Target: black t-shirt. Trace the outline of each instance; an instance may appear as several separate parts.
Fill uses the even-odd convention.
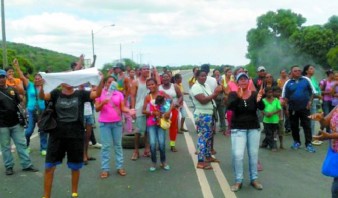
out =
[[[20,101],[18,93],[11,87],[6,87],[8,88],[0,88],[1,93],[0,94],[0,127],[11,127],[19,123],[19,121],[17,111],[17,105]]]
[[[54,105],[56,114],[56,118],[58,126],[57,127],[57,132],[53,134],[60,137],[73,138],[83,138],[84,136],[83,118],[84,110],[84,102],[91,102],[90,95],[90,91],[80,90],[76,90],[73,94],[69,95],[62,94],[61,90],[55,90],[51,92],[51,99]]]
[[[256,129],[260,128],[259,122],[257,114],[257,109],[263,110],[264,108],[264,104],[261,99],[258,103],[257,100],[256,102],[257,92],[252,92],[251,96],[248,99],[244,100],[238,97],[236,92],[230,92],[228,99],[228,109],[233,111],[233,114],[231,122],[231,128],[234,129]]]

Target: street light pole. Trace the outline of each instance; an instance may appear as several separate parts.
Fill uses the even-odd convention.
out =
[[[7,68],[7,54],[6,39],[5,22],[5,15],[4,0],[1,0],[1,15],[2,31],[2,46],[3,62],[3,70],[6,66]]]
[[[92,42],[92,46],[93,58],[95,54],[94,47],[94,33],[92,29],[91,34]]]
[[[94,45],[94,30],[92,28],[91,34],[92,42],[92,46],[93,58],[95,54]],[[107,27],[111,27],[115,26],[115,24],[111,24],[111,25],[104,26],[96,32],[95,33],[95,34],[102,30],[103,29]]]

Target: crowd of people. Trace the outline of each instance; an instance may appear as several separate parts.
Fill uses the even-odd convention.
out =
[[[211,163],[221,162],[215,157],[214,138],[216,131],[231,137],[231,150],[235,181],[230,190],[236,192],[242,188],[243,178],[244,154],[246,149],[249,157],[249,171],[250,183],[256,190],[262,190],[263,186],[258,180],[258,172],[261,168],[259,161],[259,148],[269,149],[273,152],[286,148],[282,137],[291,133],[293,140],[292,149],[296,150],[301,148],[302,142],[299,134],[301,125],[305,134],[304,148],[311,153],[316,153],[315,145],[321,145],[323,139],[336,138],[336,135],[325,133],[317,134],[314,123],[311,119],[321,121],[321,130],[328,132],[336,132],[336,106],[338,99],[338,74],[331,70],[326,71],[327,78],[318,81],[314,76],[315,66],[307,65],[302,69],[298,66],[292,66],[289,70],[283,69],[277,79],[262,66],[257,67],[257,78],[251,78],[245,68],[240,67],[234,68],[224,67],[224,72],[216,68],[210,76],[210,65],[206,64],[193,68],[193,75],[188,81],[190,92],[184,92],[181,74],[173,74],[165,68],[162,74],[147,65],[142,65],[138,68],[132,68],[119,63],[113,66],[105,76],[99,73],[89,75],[88,78],[97,79],[96,83],[89,84],[85,79],[72,84],[76,76],[83,66],[83,56],[79,61],[71,65],[70,75],[60,77],[63,81],[58,88],[48,92],[44,90],[46,79],[39,73],[34,75],[33,81],[21,71],[18,61],[13,60],[13,68],[0,71],[0,138],[1,150],[7,175],[14,175],[14,165],[11,150],[11,139],[14,143],[24,171],[35,172],[39,171],[32,165],[29,155],[30,151],[30,139],[40,115],[46,109],[48,102],[52,104],[57,125],[53,132],[47,133],[39,129],[41,155],[46,157],[44,183],[44,198],[51,197],[53,178],[56,167],[67,156],[67,164],[71,171],[72,197],[78,197],[78,187],[80,176],[80,169],[90,161],[96,159],[88,154],[88,143],[96,144],[93,127],[97,121],[102,145],[101,152],[101,180],[111,176],[110,160],[114,149],[116,173],[121,176],[127,175],[124,165],[122,142],[123,134],[135,133],[134,150],[130,160],[137,160],[140,156],[140,138],[145,139],[144,157],[150,157],[149,171],[153,172],[160,168],[167,171],[171,168],[166,157],[166,140],[168,131],[170,152],[178,152],[176,141],[178,133],[189,132],[184,127],[184,122],[187,115],[184,106],[184,95],[189,95],[193,105],[194,120],[198,139],[196,145],[197,164],[196,168],[206,170],[213,169]],[[18,108],[20,104],[26,109],[28,116],[28,124],[23,134],[19,122]],[[334,178],[332,193],[338,193],[338,178]],[[157,149],[160,154],[160,166],[157,165]],[[261,142],[261,131],[266,135]],[[99,113],[96,121],[94,111]],[[13,77],[15,70],[19,78]],[[323,114],[318,114],[322,110]]]

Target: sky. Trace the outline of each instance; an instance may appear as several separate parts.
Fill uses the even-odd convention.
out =
[[[286,0],[280,1],[258,0],[253,1],[249,0],[101,0],[78,0],[74,1],[66,0],[5,0],[6,37],[8,41],[30,45],[77,56],[84,54],[86,59],[92,59],[93,55],[92,44],[92,34],[94,39],[94,50],[97,57],[96,67],[100,67],[104,64],[123,58],[129,58],[138,63],[160,66],[169,65],[173,66],[188,65],[200,65],[205,63],[216,64],[244,65],[250,62],[245,57],[248,44],[246,40],[246,35],[249,30],[256,27],[256,18],[270,11],[276,11],[280,9],[290,9],[294,12],[300,14],[308,20],[304,25],[325,24],[331,16],[337,15],[338,0],[321,0],[320,2],[305,0]]]

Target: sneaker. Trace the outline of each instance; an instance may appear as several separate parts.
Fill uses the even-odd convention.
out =
[[[5,174],[8,175],[13,175],[14,173],[13,169],[11,166],[10,168],[6,168]]]
[[[291,149],[298,150],[300,147],[300,143],[296,142],[295,141],[291,147]]]
[[[46,156],[47,153],[46,150],[42,150],[41,153],[42,156]]]
[[[96,144],[92,144],[91,146],[98,149],[101,149],[102,145],[103,144],[97,143]]]
[[[31,166],[30,166],[27,168],[22,169],[23,171],[30,172],[38,172],[38,169],[34,168],[32,164]]]
[[[313,144],[309,144],[306,146],[306,150],[311,153],[315,153],[316,151],[312,145]]]

